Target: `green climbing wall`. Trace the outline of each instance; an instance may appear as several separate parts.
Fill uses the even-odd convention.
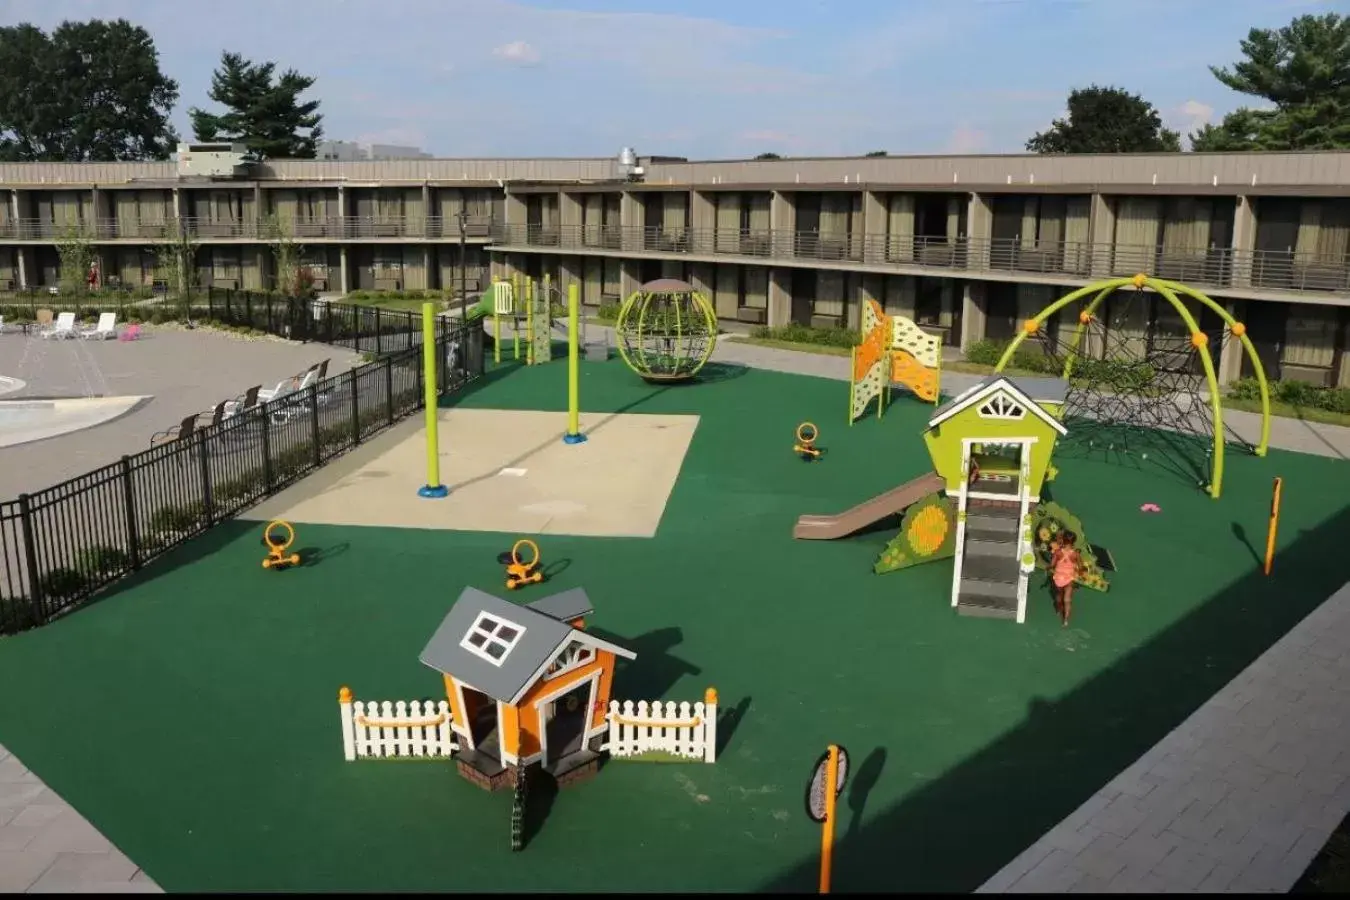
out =
[[[956,520],[954,506],[944,494],[936,492],[926,496],[909,507],[904,514],[899,533],[888,542],[874,565],[874,573],[882,574],[938,560],[954,557],[956,549]]]
[[[1076,583],[1086,588],[1103,592],[1109,590],[1109,585],[1084,532],[1081,521],[1063,506],[1052,501],[1037,506],[1032,513],[1033,537],[1038,567],[1046,570],[1049,564],[1050,544],[1056,534],[1066,528],[1075,535],[1075,548],[1081,556],[1083,565]]]
[[[549,297],[550,291],[545,285],[539,285],[533,293],[532,306],[531,331],[529,338],[533,347],[532,357],[534,364],[546,363],[552,360],[552,311]]]

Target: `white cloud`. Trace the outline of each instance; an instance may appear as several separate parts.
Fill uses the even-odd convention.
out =
[[[963,125],[957,127],[949,137],[946,152],[954,154],[976,154],[986,150],[990,139],[986,132],[967,126]]]
[[[493,56],[508,63],[527,66],[538,63],[542,57],[537,49],[527,42],[522,40],[516,40],[496,47],[492,51]]]
[[[1169,118],[1170,123],[1187,133],[1194,131],[1213,120],[1215,109],[1211,106],[1196,100],[1192,99],[1183,103],[1173,111]]]

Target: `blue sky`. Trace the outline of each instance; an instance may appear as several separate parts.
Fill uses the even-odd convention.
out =
[[[1093,83],[1123,86],[1153,102],[1170,125],[1186,131],[1243,103],[1210,75],[1208,64],[1232,64],[1248,28],[1278,26],[1305,12],[1350,11],[1350,0],[709,0],[216,0],[2,0],[0,25],[26,21],[48,28],[65,19],[124,17],[147,28],[159,46],[164,70],[180,82],[182,97],[174,118],[187,135],[187,107],[206,105],[210,74],[224,49],[314,75],[329,138],[417,145],[438,156],[610,156],[627,144],[642,153],[725,159],[773,151],[787,156],[868,153],[1021,152],[1025,139],[1061,114],[1068,89]]]

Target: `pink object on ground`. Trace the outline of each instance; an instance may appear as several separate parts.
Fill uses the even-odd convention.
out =
[[[124,341],[138,340],[140,332],[140,325],[133,323],[123,329],[119,335],[119,340]]]
[[[1154,503],[1144,503],[1140,508],[1141,512],[1157,513],[1162,512],[1161,507]]]

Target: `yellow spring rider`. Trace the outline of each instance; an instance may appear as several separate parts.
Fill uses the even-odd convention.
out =
[[[794,451],[804,461],[815,461],[821,458],[823,450],[815,446],[819,435],[818,429],[812,422],[803,422],[796,428]]]
[[[264,531],[263,540],[268,549],[268,557],[261,562],[264,569],[281,568],[299,565],[302,559],[298,553],[286,553],[295,541],[295,531],[289,523],[282,520],[274,520],[269,522]]]
[[[545,579],[538,545],[528,539],[521,539],[516,542],[508,553],[502,554],[500,560],[506,564],[506,588],[512,590],[529,584],[540,583]],[[528,552],[528,563],[522,556],[523,549]]]

